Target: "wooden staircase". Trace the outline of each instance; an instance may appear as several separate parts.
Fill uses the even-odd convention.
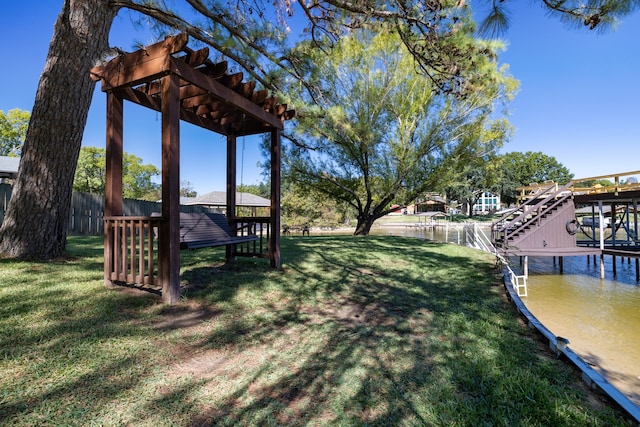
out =
[[[528,199],[514,211],[505,215],[492,224],[492,242],[499,252],[515,254],[530,251],[551,251],[561,248],[576,248],[576,242],[575,234],[579,226],[575,220],[575,207],[570,189],[572,182],[562,187],[552,184],[535,194],[530,195]]]

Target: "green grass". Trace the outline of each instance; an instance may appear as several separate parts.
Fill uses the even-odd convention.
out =
[[[586,390],[571,367],[549,356],[534,334],[522,325],[505,297],[490,256],[464,248],[404,238],[335,236],[282,239],[283,272],[273,271],[261,260],[240,259],[234,265],[223,265],[224,250],[219,248],[184,252],[182,259],[183,302],[175,306],[163,306],[158,295],[129,288],[106,289],[102,279],[102,243],[100,238],[70,238],[68,259],[43,263],[0,260],[0,425],[188,426],[193,425],[314,425],[467,426],[626,425],[616,411]]]

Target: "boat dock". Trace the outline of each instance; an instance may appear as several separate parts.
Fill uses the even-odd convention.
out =
[[[601,278],[604,278],[604,256],[613,256],[614,276],[618,259],[636,262],[636,280],[640,282],[640,249],[638,211],[640,196],[639,171],[622,173],[575,179],[562,187],[554,182],[520,188],[521,206],[506,214],[492,225],[492,241],[498,252],[505,256],[517,256],[524,257],[525,268],[528,256],[545,256],[558,257],[561,269],[563,256],[586,256],[596,262],[596,254],[599,258]],[[613,185],[601,185],[608,180]]]

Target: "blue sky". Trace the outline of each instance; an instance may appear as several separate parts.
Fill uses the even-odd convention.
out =
[[[640,13],[636,13],[622,22],[616,30],[602,34],[582,29],[569,29],[556,19],[547,17],[541,7],[531,2],[514,2],[510,31],[504,36],[509,46],[499,60],[510,65],[510,73],[521,82],[520,91],[510,107],[510,119],[515,128],[515,136],[501,151],[540,151],[557,159],[579,178],[640,170],[640,148],[637,142],[640,132]],[[31,111],[40,74],[43,68],[54,23],[63,1],[43,1],[34,6],[34,2],[3,2],[0,8],[0,36],[5,42],[5,51],[0,69],[0,110],[6,111],[15,108]],[[183,124],[181,134],[181,179],[190,182],[198,194],[225,189],[225,141],[223,137]],[[127,103],[125,107],[125,150],[142,158],[143,162],[160,166],[160,119],[157,114]],[[98,85],[89,115],[83,145],[105,147],[105,97]],[[255,184],[262,180],[256,163],[261,160],[256,137],[239,141],[239,182]],[[126,16],[117,18],[111,33],[111,42],[130,52],[136,42],[147,43],[151,41],[132,31],[133,26]]]

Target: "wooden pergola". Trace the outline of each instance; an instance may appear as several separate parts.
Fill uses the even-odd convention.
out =
[[[226,62],[214,63],[208,59],[209,49],[193,50],[187,47],[188,38],[187,34],[179,34],[131,53],[122,54],[107,63],[91,69],[93,79],[102,83],[102,91],[107,93],[105,220],[104,275],[105,283],[122,282],[136,284],[153,284],[161,286],[163,301],[172,305],[180,299],[180,208],[179,201],[180,179],[180,121],[183,120],[227,137],[227,171],[226,175],[227,219],[232,226],[247,219],[236,218],[236,137],[262,133],[271,133],[271,204],[269,217],[251,219],[262,223],[259,228],[266,243],[243,249],[233,246],[227,247],[227,260],[239,254],[254,256],[264,255],[264,248],[273,268],[280,268],[280,200],[281,132],[285,121],[295,115],[265,90],[255,90],[256,82],[243,82],[243,73],[228,74]],[[123,104],[124,100],[161,112],[162,142],[162,212],[160,217],[123,217],[122,179],[123,167]]]

